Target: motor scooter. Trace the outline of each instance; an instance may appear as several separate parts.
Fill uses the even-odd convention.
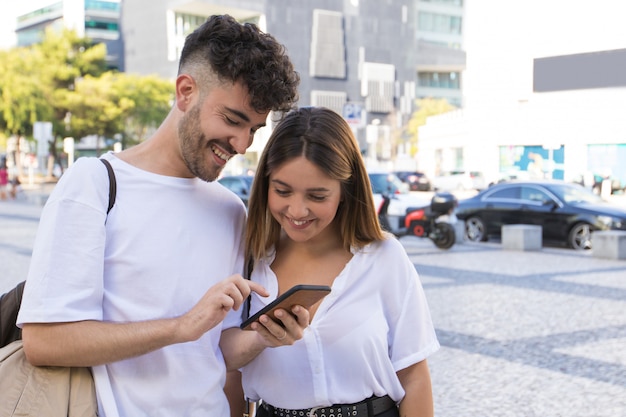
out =
[[[378,210],[380,224],[384,229],[393,233],[397,236],[410,235],[421,237],[430,238],[438,248],[445,249],[451,248],[454,244],[456,239],[454,225],[456,218],[454,210],[458,203],[457,199],[453,194],[446,192],[439,192],[432,197],[430,205],[421,207],[410,207],[406,209],[406,215],[404,219],[404,228],[400,230],[393,230],[388,219],[387,211],[392,195],[383,195],[383,200]]]

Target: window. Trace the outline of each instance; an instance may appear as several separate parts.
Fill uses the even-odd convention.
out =
[[[462,18],[458,16],[447,15],[427,12],[420,12],[418,15],[418,27],[420,31],[440,33],[461,35],[462,29]]]
[[[520,199],[520,187],[508,187],[497,191],[490,194],[487,198],[491,200],[494,199]]]
[[[107,22],[91,20],[87,20],[89,21],[85,21],[85,28],[88,29],[95,29],[102,30],[113,31],[117,32],[119,28],[117,22]]]
[[[170,10],[167,12],[168,34],[168,60],[173,61],[177,61],[180,57],[186,36],[206,21],[206,16],[193,15],[176,12]]]
[[[26,14],[17,17],[18,24],[23,22],[34,18],[46,15],[58,14],[62,15],[63,7],[63,2],[58,2],[42,8],[41,8]]]
[[[551,199],[547,194],[540,190],[534,187],[521,187],[521,197],[523,200],[527,200],[542,203]]]
[[[120,2],[113,2],[98,0],[85,0],[85,10],[98,10],[105,11],[120,12]]]
[[[176,25],[175,30],[176,35],[179,36],[185,37],[191,33],[202,24],[207,20],[206,16],[191,15],[189,14],[176,13],[175,18]]]
[[[454,89],[460,89],[460,72],[418,72],[418,83],[419,87],[439,88]]]

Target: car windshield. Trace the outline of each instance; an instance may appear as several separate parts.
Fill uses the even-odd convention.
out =
[[[556,185],[551,187],[551,191],[555,193],[558,197],[567,203],[571,204],[582,203],[601,203],[604,201],[601,197],[582,187],[568,185],[562,184],[564,185]]]

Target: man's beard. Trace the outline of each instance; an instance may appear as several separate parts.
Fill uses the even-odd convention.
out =
[[[222,170],[223,166],[214,165],[207,161],[207,152],[212,152],[206,139],[206,135],[202,132],[200,124],[200,108],[197,104],[184,115],[178,124],[178,133],[180,144],[182,157],[189,171],[195,176],[204,181],[210,182],[217,179]]]

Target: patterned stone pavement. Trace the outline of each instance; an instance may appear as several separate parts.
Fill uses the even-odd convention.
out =
[[[0,201],[0,294],[4,293],[26,278],[31,253],[42,207],[24,200],[17,201]]]
[[[400,239],[418,270],[427,295],[434,322],[442,347],[430,360],[437,417],[493,416],[504,417],[584,417],[626,417],[626,261],[603,260],[568,249],[546,248],[536,252],[503,251],[499,243],[462,243],[447,251],[438,249],[427,239],[405,237]],[[41,207],[30,200],[0,202],[0,294],[25,278]]]
[[[626,261],[603,260],[568,249],[546,248],[536,252],[504,251],[499,243],[464,243],[446,251],[438,250],[429,240],[405,237],[401,239],[419,273],[427,295],[437,333],[442,347],[430,360],[437,417],[490,416],[595,416],[626,416]]]

